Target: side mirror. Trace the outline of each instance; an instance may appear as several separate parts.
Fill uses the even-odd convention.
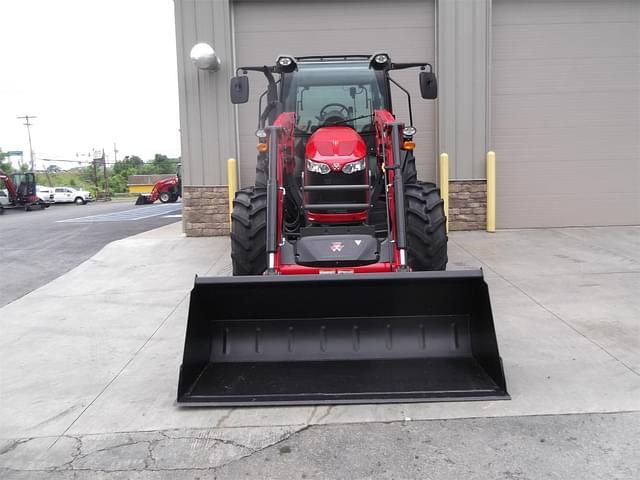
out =
[[[435,74],[432,72],[420,72],[419,77],[420,89],[422,98],[427,99],[433,99],[437,98],[437,82]]]
[[[230,86],[230,92],[231,102],[234,104],[238,104],[247,103],[249,96],[249,78],[245,75],[240,76],[236,76],[231,79]]]

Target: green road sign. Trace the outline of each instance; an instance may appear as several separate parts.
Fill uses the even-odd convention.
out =
[[[23,156],[23,151],[8,151],[7,153],[6,151],[6,156]]]

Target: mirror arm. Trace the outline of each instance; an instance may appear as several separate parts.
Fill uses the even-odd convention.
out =
[[[421,71],[425,69],[425,67],[429,67],[429,72],[433,72],[433,68],[431,64],[426,62],[413,62],[411,63],[392,63],[389,70],[399,70],[411,68],[420,67]]]
[[[267,94],[268,90],[266,90],[260,95],[259,100],[258,112],[262,111],[262,101],[266,94]],[[264,121],[261,114],[259,113],[258,122],[258,129],[262,129],[264,126]]]
[[[389,81],[395,85],[399,88],[406,94],[408,102],[409,116],[410,125],[414,127],[412,113],[412,109],[410,93],[403,87],[397,82],[390,77],[388,77]]]
[[[241,71],[245,75],[248,71],[263,72],[267,69],[271,71],[273,71],[273,67],[271,67],[263,65],[264,66],[245,66],[236,68],[236,76],[239,76]]]

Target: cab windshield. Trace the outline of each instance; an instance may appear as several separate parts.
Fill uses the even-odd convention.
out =
[[[383,87],[384,83],[383,72],[371,70],[366,62],[355,62],[330,64],[322,61],[322,63],[299,63],[297,72],[284,76],[283,81],[283,101],[285,111],[292,111],[296,113],[298,133],[311,133],[321,126],[336,124],[350,126],[361,132],[372,130],[372,117],[374,110],[389,107]]]

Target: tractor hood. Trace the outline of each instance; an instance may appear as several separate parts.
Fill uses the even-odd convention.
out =
[[[171,177],[169,178],[163,179],[158,181],[156,185],[159,186],[168,186],[175,185],[177,181],[177,177]]]
[[[320,162],[328,164],[333,170],[341,170],[344,164],[358,160],[366,156],[366,145],[363,139],[356,131],[349,127],[341,126],[331,126],[327,127],[321,127],[310,136],[306,146],[306,158],[316,162]]]

